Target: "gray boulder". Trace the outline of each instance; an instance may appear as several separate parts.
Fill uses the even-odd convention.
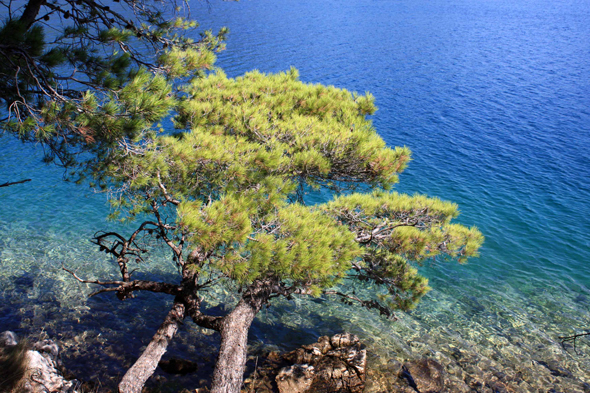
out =
[[[17,337],[15,333],[11,331],[7,331],[0,333],[0,348],[16,346],[18,343]]]

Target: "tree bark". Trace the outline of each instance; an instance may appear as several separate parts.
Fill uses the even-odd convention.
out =
[[[221,331],[221,344],[219,354],[213,375],[212,388],[210,393],[239,393],[241,389],[247,358],[247,345],[249,329],[258,311],[257,309],[243,299],[241,299],[235,309],[224,318]]]
[[[20,22],[24,23],[27,28],[30,28],[36,19],[42,5],[45,4],[46,0],[29,0],[20,18]]]
[[[251,324],[263,305],[267,303],[275,281],[267,278],[267,280],[257,281],[252,284],[242,297],[235,308],[224,318],[221,324],[221,344],[219,354],[213,375],[211,393],[240,393],[247,360],[247,348],[248,334]]]
[[[174,305],[166,317],[163,323],[158,330],[147,347],[139,358],[124,376],[119,385],[119,393],[140,393],[145,383],[151,376],[154,372],[161,358],[166,351],[167,347],[178,329],[179,325],[185,317],[185,306],[179,299],[175,299]]]

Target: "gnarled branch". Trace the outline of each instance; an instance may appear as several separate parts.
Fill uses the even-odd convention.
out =
[[[74,272],[66,267],[62,267],[63,270],[69,273],[78,281],[82,283],[99,285],[107,287],[90,294],[90,297],[106,292],[118,292],[118,297],[122,300],[131,297],[134,291],[146,291],[158,293],[163,293],[176,296],[183,291],[181,286],[168,283],[144,280],[122,281],[111,280],[111,281],[90,280],[81,278]]]

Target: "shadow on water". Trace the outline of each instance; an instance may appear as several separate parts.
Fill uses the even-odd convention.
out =
[[[139,293],[136,299],[119,302],[111,292],[87,298],[96,287],[81,285],[64,271],[54,271],[49,274],[41,268],[43,261],[38,261],[19,273],[0,278],[0,331],[13,330],[20,337],[49,337],[59,344],[64,367],[75,377],[86,382],[91,382],[105,391],[115,388],[119,379],[139,356],[163,320],[172,303],[172,297],[149,293]],[[248,364],[249,373],[255,365],[255,356],[262,356],[272,350],[285,351],[313,342],[321,335],[339,333],[346,317],[322,315],[308,306],[313,305],[324,308],[320,298],[306,302],[277,301],[269,308],[261,311],[251,327],[249,339],[251,359]],[[164,358],[176,357],[195,361],[199,367],[197,372],[184,376],[171,376],[158,369],[148,386],[159,391],[179,391],[181,387],[196,387],[208,384],[214,367],[219,345],[219,337],[217,333],[200,328],[187,319],[172,342]],[[178,276],[170,272],[159,272],[159,274],[137,274],[137,279],[158,279],[162,281],[175,282]],[[222,304],[208,310],[211,314],[224,315],[227,311]],[[229,299],[228,304],[234,304],[236,299]]]
[[[322,335],[331,335],[341,332],[345,316],[339,317],[326,317],[316,313],[309,313],[305,318],[311,318],[315,321],[322,321],[323,329],[312,331],[303,327],[294,327],[276,321],[277,316],[288,314],[283,303],[267,310],[262,310],[252,324],[249,334],[249,349],[245,375],[250,375],[269,352],[274,351],[284,352],[296,349],[302,345],[313,343]],[[188,359],[197,362],[199,368],[194,374],[183,376],[168,376],[159,369],[148,385],[153,387],[157,385],[163,391],[175,391],[168,388],[177,386],[194,388],[210,384],[219,345],[219,335],[199,328],[187,320],[178,335],[174,340],[164,358],[177,357]],[[216,307],[208,310],[210,314],[221,315],[225,313],[222,307]]]
[[[0,328],[2,331],[7,330],[13,330],[17,332],[24,330],[22,326],[25,325],[34,326],[38,328],[45,326],[45,321],[54,318],[58,312],[60,304],[52,289],[57,281],[45,278],[41,279],[41,270],[37,268],[8,278],[8,283],[2,285],[0,312]],[[30,303],[30,299],[35,299],[34,303]]]

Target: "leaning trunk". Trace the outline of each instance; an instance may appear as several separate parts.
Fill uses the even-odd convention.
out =
[[[212,388],[210,393],[239,393],[242,386],[247,357],[247,342],[249,329],[254,319],[260,308],[251,304],[243,299],[241,299],[235,309],[224,318],[221,329],[221,345],[219,354],[213,375]]]
[[[167,347],[178,329],[179,325],[185,317],[185,305],[179,301],[175,300],[174,304],[167,316],[165,320],[156,333],[149,344],[140,357],[124,376],[119,385],[119,393],[140,393],[145,383],[151,376],[154,372],[161,358],[166,351]]]

